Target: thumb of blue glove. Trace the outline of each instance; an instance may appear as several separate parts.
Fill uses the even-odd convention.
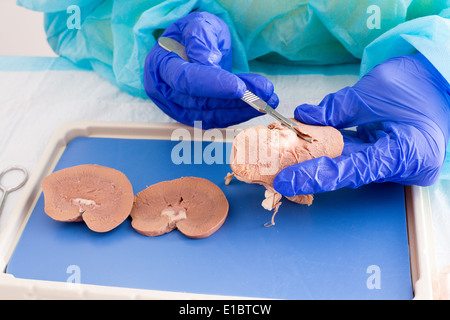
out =
[[[344,137],[344,149],[342,155],[333,159],[321,157],[288,167],[281,171],[274,180],[274,188],[283,195],[290,196],[324,192],[346,187],[355,188],[373,182],[393,182],[425,186],[433,184],[438,178],[443,164],[450,133],[450,85],[427,59],[420,52],[413,55],[390,59],[374,68],[352,87],[348,87],[326,96],[318,106],[304,104],[295,109],[295,118],[302,122],[315,125],[330,125],[340,129],[357,126],[357,131],[342,130]]]
[[[232,57],[231,52],[231,38],[228,27],[223,21],[214,15],[204,12],[194,12],[176,21],[167,28],[162,36],[172,38],[184,45],[190,62],[185,61],[176,54],[168,51],[155,44],[146,58],[144,70],[144,87],[147,94],[160,109],[174,119],[182,123],[193,126],[195,121],[202,121],[202,127],[206,129],[217,127],[225,127],[245,121],[262,114],[248,105],[240,99],[247,89],[259,96],[274,108],[278,105],[278,98],[274,91],[273,85],[265,76],[254,74],[231,74]]]

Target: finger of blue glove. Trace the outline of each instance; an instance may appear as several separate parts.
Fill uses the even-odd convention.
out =
[[[386,137],[360,151],[347,154],[332,159],[328,157],[320,157],[287,167],[280,172],[275,178],[273,184],[275,190],[283,195],[288,196],[312,194],[331,191],[344,187],[356,188],[371,182],[389,178],[392,173],[391,167],[393,158],[386,159],[382,151],[381,147],[388,147],[391,142],[389,138]]]
[[[231,36],[228,27],[225,22],[216,16],[205,12],[201,12],[194,16],[194,20],[186,25],[182,30],[186,45],[186,53],[192,63],[193,62],[208,65],[219,66],[227,71],[231,71],[232,65]]]
[[[183,121],[190,119],[190,123],[185,123],[192,126],[194,123],[194,121],[201,121],[203,129],[219,128],[223,128],[234,125],[239,124],[248,120],[261,115],[258,111],[250,107],[243,107],[239,108],[235,108],[211,109],[206,109],[199,114],[198,111],[194,111],[193,109],[185,109],[184,112]]]
[[[303,104],[297,107],[294,112],[294,118],[301,122],[313,125],[321,125],[332,126],[339,129],[365,124],[365,123],[375,121],[381,121],[382,117],[368,105],[363,100],[355,89],[351,87],[346,87],[334,93],[329,94],[317,105],[307,104]]]
[[[283,169],[274,180],[273,187],[280,193],[287,196],[303,194],[311,194],[330,191],[345,187],[356,188],[372,182],[383,182],[388,181],[406,184],[414,184],[423,186],[430,185],[437,180],[443,160],[444,154],[430,154],[426,151],[429,146],[429,139],[423,132],[412,126],[390,122],[368,124],[359,129],[359,137],[365,137],[359,144],[358,139],[349,137],[354,145],[344,148],[343,155],[335,158],[322,157],[303,162]],[[438,152],[440,148],[433,148]]]
[[[245,83],[238,77],[230,72],[218,67],[207,66],[195,63],[186,62],[174,53],[169,53],[160,47],[155,49],[154,55],[151,62],[157,62],[158,66],[153,66],[163,82],[168,84],[171,88],[182,94],[199,97],[210,97],[228,99],[239,98],[243,96],[246,89]],[[155,46],[159,46],[157,43]]]
[[[225,106],[223,103],[224,99],[220,100],[207,98],[197,98],[188,96],[184,99],[179,95],[177,95],[173,99],[179,103],[172,102],[159,94],[155,94],[153,100],[159,107],[163,111],[172,118],[182,123],[190,126],[194,126],[194,122],[201,121],[201,125],[203,129],[218,128],[222,128],[241,123],[257,116],[262,114],[250,106],[246,106],[243,101],[235,100],[230,100]],[[194,99],[201,99],[198,103],[204,106],[204,110],[198,110],[198,106]],[[193,106],[180,105],[179,99],[184,102],[189,101]],[[209,104],[214,106],[215,108],[207,108]],[[219,103],[224,108],[216,108]]]
[[[202,121],[203,128],[206,129],[217,127],[225,127],[243,122],[263,114],[256,110],[240,99],[225,99],[198,97],[182,94],[174,90],[168,85],[164,83],[158,83],[158,91],[151,87],[152,93],[152,99],[166,114],[182,123],[192,126],[195,121]],[[278,97],[274,92],[270,96],[270,91],[265,91],[254,84],[251,87],[253,91],[261,96],[270,97],[266,102],[274,108],[278,105]]]
[[[228,26],[223,20],[214,15],[207,12],[193,12],[170,25],[163,34],[163,36],[172,38],[179,42],[185,46],[186,54],[191,62],[212,66],[218,66],[231,72],[232,57],[231,52],[231,38]]]
[[[214,111],[220,109],[247,109],[255,111],[254,115],[264,115],[240,99],[209,98],[203,97],[197,97],[179,93],[172,90],[168,88],[171,92],[171,94],[166,94],[166,100],[171,101],[187,109],[194,109],[198,112],[204,112],[210,110]],[[266,102],[274,108],[276,108],[279,100],[277,95],[274,92]]]
[[[279,102],[278,97],[274,92],[274,85],[269,79],[264,76],[258,74],[250,73],[241,73],[236,75],[245,82],[247,89],[268,103],[273,108],[277,107]]]
[[[233,108],[246,109],[243,115],[245,119],[252,114],[252,116],[263,115],[251,107],[238,97],[233,99],[228,96],[224,98],[212,98],[192,96],[190,95],[171,90],[167,85],[165,90],[167,99],[185,108],[201,110],[205,113],[207,110],[224,109],[235,109]],[[256,74],[237,74],[236,76],[244,82],[247,89],[253,92],[267,102],[271,107],[276,108],[279,102],[279,98],[274,92],[273,84],[266,77]],[[164,89],[164,84],[159,86]],[[229,117],[224,117],[225,119]]]

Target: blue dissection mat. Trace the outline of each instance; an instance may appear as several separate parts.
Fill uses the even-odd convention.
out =
[[[107,233],[96,233],[88,229],[84,223],[65,223],[54,221],[44,213],[44,199],[41,195],[31,215],[7,268],[7,272],[19,278],[72,282],[77,271],[76,281],[87,284],[209,294],[288,299],[412,299],[413,295],[411,280],[404,193],[403,185],[387,183],[366,185],[358,189],[345,189],[316,195],[312,206],[298,205],[284,199],[276,218],[276,225],[268,228],[263,224],[270,221],[272,213],[260,207],[264,196],[264,187],[246,184],[235,179],[226,187],[223,179],[230,170],[228,163],[206,164],[203,160],[196,164],[175,164],[171,156],[175,146],[180,146],[178,141],[78,137],[70,142],[59,161],[55,170],[81,164],[99,164],[120,170],[129,178],[136,193],[157,182],[188,176],[203,177],[217,184],[227,196],[230,207],[226,221],[216,233],[204,239],[189,239],[176,230],[164,235],[152,238],[138,234],[131,226],[131,221],[127,220],[117,228]],[[215,147],[216,159],[223,159],[230,145],[204,142],[199,146],[210,151]]]

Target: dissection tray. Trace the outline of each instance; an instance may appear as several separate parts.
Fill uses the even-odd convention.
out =
[[[404,187],[393,183],[372,184],[356,189],[344,189],[316,195],[312,207],[297,205],[285,199],[276,217],[276,226],[264,227],[272,215],[260,206],[265,193],[262,187],[234,180],[226,187],[224,178],[230,170],[228,160],[234,129],[205,131],[173,124],[100,123],[76,122],[62,127],[55,135],[24,191],[25,195],[0,236],[0,252],[7,270],[0,277],[0,296],[19,296],[68,297],[161,298],[205,298],[235,297],[289,299],[410,299],[414,297],[413,285],[420,277],[415,267],[411,276],[410,251]],[[216,233],[205,239],[189,239],[176,230],[162,236],[151,238],[138,234],[127,220],[117,228],[107,233],[94,233],[82,223],[63,223],[54,221],[45,215],[40,180],[53,171],[80,164],[99,164],[120,170],[130,179],[135,194],[152,184],[185,176],[195,176],[208,179],[220,187],[227,197],[230,207],[226,221]],[[417,266],[418,254],[413,253],[413,265]],[[426,296],[428,287],[424,286],[421,295]],[[413,252],[418,243],[414,236]]]

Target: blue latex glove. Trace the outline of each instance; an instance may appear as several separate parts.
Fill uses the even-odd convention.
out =
[[[347,87],[333,94],[327,95],[319,105],[301,105],[295,109],[295,118],[301,122],[317,125],[330,125],[339,129],[357,126],[357,132],[350,133],[343,129],[344,139],[344,149],[342,155],[333,159],[321,157],[288,167],[281,171],[274,180],[274,188],[280,193],[286,196],[320,193],[346,187],[356,188],[368,183],[390,181],[410,185],[429,186],[437,180],[443,164],[450,132],[450,85],[422,54],[392,58],[377,66],[362,78],[352,87]]]
[[[182,123],[193,126],[194,121],[202,121],[202,128],[225,127],[246,121],[262,114],[240,100],[244,93],[248,89],[263,99],[274,108],[278,105],[278,98],[274,91],[273,84],[263,76],[255,74],[231,74],[232,58],[230,33],[226,24],[219,18],[214,15],[204,12],[194,12],[178,20],[167,28],[162,36],[173,38],[185,46],[187,55],[191,63],[185,61],[176,54],[168,52],[156,43],[146,57],[144,73],[144,87],[147,94],[161,110],[174,119]]]

